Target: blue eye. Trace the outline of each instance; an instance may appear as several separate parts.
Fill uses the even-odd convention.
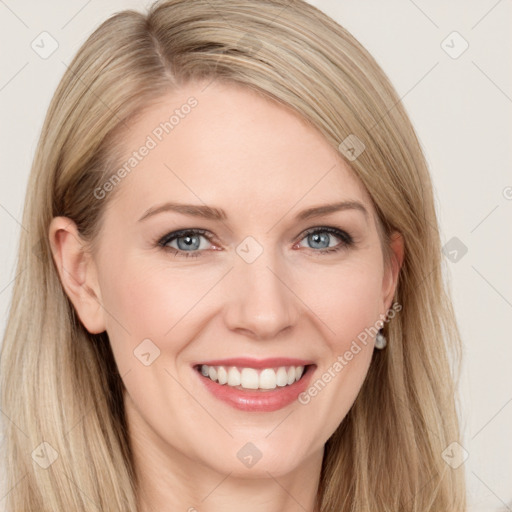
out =
[[[336,228],[326,227],[321,227],[317,228],[314,228],[306,232],[303,238],[308,240],[313,246],[312,248],[320,249],[313,252],[323,254],[336,252],[342,249],[353,245],[353,239],[349,234]],[[333,239],[333,235],[341,240],[341,244],[330,246],[329,243]],[[326,242],[328,246],[325,246]]]
[[[173,232],[166,235],[158,241],[158,245],[164,249],[172,252],[175,256],[194,257],[199,257],[205,248],[201,246],[201,237],[212,243],[212,236],[207,230],[193,228]],[[308,247],[316,254],[334,253],[350,246],[354,243],[352,237],[344,231],[330,227],[318,227],[313,228],[302,234],[300,241],[307,239],[312,246]],[[334,246],[329,245],[334,238],[338,238],[341,242]],[[169,244],[176,242],[176,247]]]
[[[199,249],[201,244],[199,239],[202,237],[210,241],[211,241],[206,230],[196,229],[189,229],[187,230],[181,230],[170,233],[161,239],[158,243],[161,246],[165,249],[171,250],[176,256],[195,257],[200,255]],[[169,244],[175,241],[177,242],[177,247],[170,246]],[[190,252],[195,250],[195,252]]]

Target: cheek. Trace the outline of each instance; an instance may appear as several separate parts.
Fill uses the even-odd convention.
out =
[[[179,339],[173,333],[174,328],[186,314],[191,305],[196,302],[203,291],[194,286],[194,279],[187,279],[178,272],[166,272],[164,268],[149,264],[141,258],[128,258],[106,261],[100,276],[102,300],[105,311],[107,330],[121,374],[131,368],[134,362],[134,351],[144,340],[151,339],[163,354],[168,356],[170,347],[174,354],[180,350]],[[164,345],[164,340],[173,340],[171,346]]]
[[[373,353],[373,342],[371,338],[377,333],[373,329],[380,317],[382,281],[381,269],[376,258],[368,258],[366,261],[362,259],[340,267],[335,271],[331,268],[329,272],[328,288],[321,294],[316,287],[314,294],[310,292],[309,299],[316,304],[312,308],[321,320],[317,325],[322,325],[324,346],[321,351],[320,366],[308,389],[297,400],[309,411],[308,417],[313,424],[322,424],[323,439],[327,439],[335,430],[351,408],[366,377]]]
[[[382,281],[381,268],[373,258],[366,261],[362,260],[346,265],[341,265],[336,269],[332,268],[327,272],[323,281],[327,284],[321,288],[319,287],[310,288],[308,294],[308,301],[312,304],[311,308],[327,326],[327,336],[334,348],[339,350],[366,329],[372,327],[379,318],[382,302]]]
[[[183,351],[220,303],[216,293],[209,294],[215,287],[225,269],[216,269],[206,268],[202,270],[197,266],[170,261],[163,255],[149,256],[126,252],[127,256],[115,260],[105,258],[100,278],[102,295],[108,334],[117,364],[121,375],[140,366],[136,357],[139,352],[146,353],[148,348],[158,354],[158,367],[164,364],[174,368]]]

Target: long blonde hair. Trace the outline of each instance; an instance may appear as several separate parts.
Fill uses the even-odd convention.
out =
[[[47,113],[31,171],[24,212],[17,269],[12,302],[1,353],[1,400],[7,477],[5,502],[7,511],[77,511],[97,510],[136,512],[137,486],[123,409],[123,386],[105,333],[91,335],[81,323],[63,289],[49,248],[48,229],[52,217],[62,215],[74,219],[83,237],[94,242],[109,195],[98,201],[93,191],[106,182],[122,160],[118,136],[155,100],[179,85],[198,78],[240,83],[295,110],[336,148],[351,135],[364,143],[364,152],[347,162],[369,191],[385,233],[383,249],[388,255],[389,234],[396,229],[405,240],[405,254],[394,299],[403,310],[383,327],[389,347],[374,353],[367,377],[351,410],[326,444],[318,497],[321,512],[376,511],[456,512],[466,510],[464,466],[453,470],[443,459],[443,450],[460,436],[456,409],[461,343],[447,284],[443,282],[443,262],[431,181],[425,159],[406,112],[386,76],[366,50],[348,32],[316,8],[300,0],[172,0],[155,3],[146,15],[132,11],[119,12],[103,23],[83,45],[62,78]]]

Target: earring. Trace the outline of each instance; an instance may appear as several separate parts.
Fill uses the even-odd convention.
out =
[[[375,348],[378,349],[383,349],[386,347],[387,343],[387,341],[384,335],[381,333],[382,329],[378,332],[376,336],[375,344]]]

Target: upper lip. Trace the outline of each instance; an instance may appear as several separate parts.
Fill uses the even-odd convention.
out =
[[[199,366],[203,365],[212,366],[232,366],[252,368],[258,369],[265,368],[274,368],[284,366],[305,366],[313,364],[313,361],[304,360],[295,358],[281,357],[261,359],[257,359],[245,357],[239,358],[232,358],[206,361],[194,364],[194,366]]]

